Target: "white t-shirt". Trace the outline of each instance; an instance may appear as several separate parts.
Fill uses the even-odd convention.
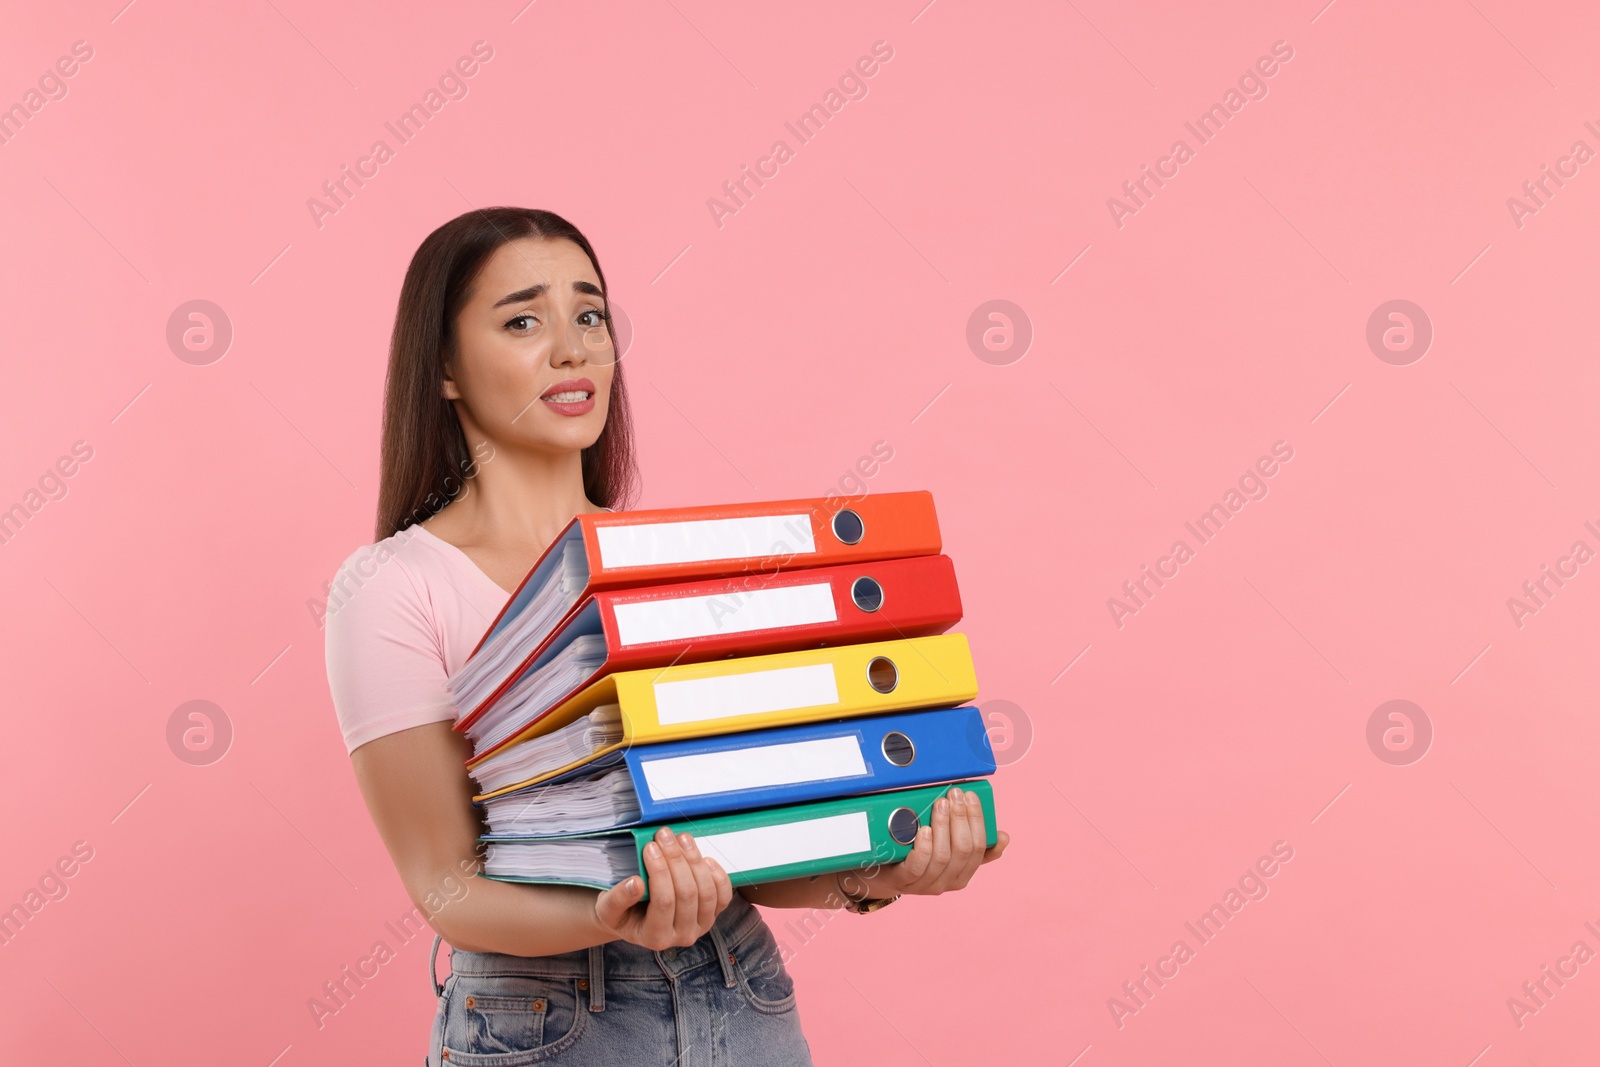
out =
[[[340,566],[330,594],[325,623],[325,653],[330,690],[347,751],[386,734],[433,722],[454,721],[458,716],[445,680],[462,665],[512,595],[493,580],[460,549],[416,524],[383,540],[357,550]]]

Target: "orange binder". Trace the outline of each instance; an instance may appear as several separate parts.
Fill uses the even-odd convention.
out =
[[[548,548],[515,591],[450,684],[464,719],[473,716],[507,689],[550,634],[558,630],[591,594],[619,588],[937,554],[942,546],[931,492],[923,490],[869,495],[855,502],[832,497],[585,514],[576,516]]]

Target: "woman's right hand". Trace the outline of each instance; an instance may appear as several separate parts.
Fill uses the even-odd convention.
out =
[[[651,950],[690,946],[712,927],[718,914],[731,902],[733,888],[727,874],[715,860],[702,856],[689,833],[674,835],[669,826],[663,826],[643,851],[650,892],[649,902],[639,903],[644,894],[644,884],[636,874],[595,897],[596,922],[616,937]]]

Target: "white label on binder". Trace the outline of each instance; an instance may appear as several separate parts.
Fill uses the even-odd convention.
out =
[[[834,704],[840,702],[832,662],[810,665],[654,683],[658,722],[667,725]]]
[[[809,513],[624,525],[603,525],[596,528],[602,567],[615,568],[774,556],[815,553]]]
[[[716,859],[729,874],[870,851],[872,847],[867,813],[858,811],[824,817],[695,837],[695,841],[702,854]]]
[[[850,735],[671,757],[641,760],[641,768],[650,794],[657,802],[671,799],[864,775],[868,771],[857,737]]]
[[[815,584],[615,604],[615,615],[621,642],[623,646],[831,622],[837,619],[831,583],[824,582]]]

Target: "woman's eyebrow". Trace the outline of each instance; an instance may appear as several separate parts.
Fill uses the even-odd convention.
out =
[[[491,308],[497,308],[507,304],[524,302],[535,299],[548,291],[549,287],[547,283],[539,283],[507,295],[495,303]],[[593,284],[583,280],[577,280],[572,283],[573,291],[598,297],[603,297],[601,290]]]

